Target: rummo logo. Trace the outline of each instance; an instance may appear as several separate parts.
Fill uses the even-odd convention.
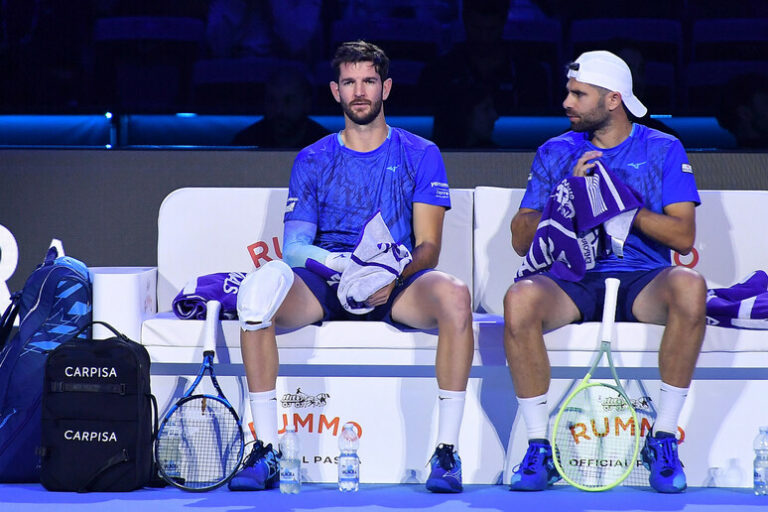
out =
[[[287,425],[293,424],[297,432],[302,432],[322,434],[328,432],[333,436],[337,436],[343,424],[340,417],[333,417],[322,414],[316,415],[313,413],[309,413],[303,416],[298,413],[294,413],[289,418],[289,414],[282,414],[282,426],[277,433],[281,434],[284,433]],[[358,437],[362,437],[363,430],[359,423],[354,421],[348,420],[349,422],[353,423],[358,433]]]
[[[271,256],[270,253],[270,245],[267,241],[261,240],[253,243],[247,246],[246,249],[255,267],[258,268],[262,265],[262,259],[264,263],[271,261],[276,258],[278,259],[282,259],[282,253],[280,245],[280,239],[276,236],[271,237],[271,248],[273,251]]]
[[[322,407],[326,405],[327,401],[330,397],[330,394],[324,392],[314,395],[309,395],[302,392],[301,388],[297,388],[296,393],[285,393],[281,399],[281,403],[284,408],[294,407],[298,408],[317,407]]]
[[[280,436],[285,433],[287,425],[292,424],[296,430],[303,438],[310,435],[314,436],[327,435],[337,437],[343,425],[348,422],[352,423],[355,427],[358,433],[358,437],[362,438],[363,434],[363,430],[359,422],[349,420],[342,422],[340,417],[336,416],[327,416],[323,414],[316,415],[313,413],[302,415],[298,413],[293,413],[292,415],[286,414],[281,415],[282,424],[277,431]],[[302,453],[302,460],[304,464],[337,464],[338,455],[335,448],[337,442],[333,441],[334,448],[333,455],[322,454],[318,453],[311,454],[307,453]],[[257,438],[253,423],[252,421],[248,426],[253,437]],[[310,445],[314,445],[317,442],[313,439]]]
[[[117,437],[115,432],[110,432],[106,431],[100,432],[92,431],[88,431],[66,430],[64,433],[64,439],[68,441],[83,442],[91,442],[106,443],[117,442]]]
[[[639,417],[640,422],[639,429],[632,417],[621,418],[619,415],[612,418],[606,417],[585,418],[584,421],[572,421],[568,426],[574,443],[578,444],[582,441],[589,441],[595,438],[604,438],[610,436],[618,437],[623,435],[640,436],[644,438],[651,429],[651,423],[647,417]],[[678,427],[679,437],[678,444],[683,444],[685,437],[685,431],[680,427]]]

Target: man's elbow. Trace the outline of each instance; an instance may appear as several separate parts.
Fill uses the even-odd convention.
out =
[[[695,235],[691,235],[682,238],[678,242],[677,247],[674,247],[674,250],[684,256],[689,254],[694,250]]]
[[[520,243],[517,238],[513,237],[512,240],[512,246],[516,254],[520,256],[524,256],[527,254],[530,244]]]

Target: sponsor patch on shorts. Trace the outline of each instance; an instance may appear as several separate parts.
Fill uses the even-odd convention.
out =
[[[690,173],[693,174],[693,170],[691,165],[689,164],[687,164],[683,163],[681,168],[682,172],[686,173]]]

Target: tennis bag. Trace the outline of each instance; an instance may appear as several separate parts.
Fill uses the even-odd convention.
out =
[[[40,481],[45,488],[52,491],[130,491],[149,484],[153,473],[152,445],[157,426],[157,403],[150,389],[150,359],[145,347],[129,339],[106,323],[96,321],[112,331],[116,336],[103,340],[78,340],[63,343],[50,353],[45,366],[42,402],[41,472]]]
[[[39,445],[41,432],[41,399],[44,365],[49,352],[62,342],[70,340],[79,330],[83,339],[88,333],[80,330],[91,323],[92,315],[92,295],[88,269],[81,261],[65,256],[59,256],[56,247],[48,250],[44,261],[29,276],[23,288],[12,296],[11,304],[3,315],[0,327],[0,482],[38,482],[40,467],[36,449]],[[6,343],[18,313],[20,321],[18,330],[11,340]]]

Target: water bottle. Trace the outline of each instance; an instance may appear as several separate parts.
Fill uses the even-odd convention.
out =
[[[280,462],[280,491],[284,494],[295,494],[299,493],[301,486],[301,466],[300,443],[298,435],[294,427],[290,425],[280,440],[280,449],[282,456]]]
[[[360,462],[357,453],[359,445],[359,439],[356,427],[353,423],[347,422],[343,427],[338,439],[340,452],[338,463],[338,480],[339,490],[343,492],[356,492],[359,487],[359,466]]]
[[[160,454],[160,458],[164,463],[165,474],[169,478],[177,481],[181,479],[181,455],[180,451],[181,439],[181,435],[180,428],[177,424],[169,422],[165,427],[166,435],[166,439],[162,446],[163,448]]]
[[[768,426],[763,426],[754,441],[753,446],[755,452],[754,467],[754,473],[753,488],[756,495],[768,495]]]

